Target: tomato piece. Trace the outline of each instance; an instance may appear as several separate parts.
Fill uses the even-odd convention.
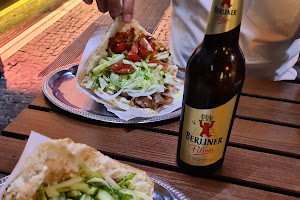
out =
[[[109,67],[111,71],[115,72],[119,71],[122,67],[123,64],[122,61],[118,61],[120,62],[115,63],[111,66]]]
[[[111,71],[112,71],[116,73],[130,73],[135,69],[130,65],[128,65],[121,62],[123,61],[120,61],[116,63],[109,67]]]
[[[116,45],[118,46],[115,48],[113,52],[116,53],[121,53],[127,49],[128,48],[128,44],[125,43],[121,43]]]
[[[146,55],[150,52],[152,51],[148,50],[139,50],[139,53],[142,59],[145,59]]]
[[[121,74],[130,73],[135,69],[133,67],[129,65],[129,67],[124,67],[120,69],[118,73],[123,73]]]
[[[131,52],[138,53],[139,47],[138,48],[138,44],[135,40],[132,44],[131,48]]]
[[[131,51],[127,54],[126,59],[134,62],[139,62],[141,59],[137,53]]]
[[[161,70],[162,71],[166,70],[168,67],[168,63],[163,62],[158,60],[152,60],[148,62],[151,63],[158,63],[158,64],[163,66]]]

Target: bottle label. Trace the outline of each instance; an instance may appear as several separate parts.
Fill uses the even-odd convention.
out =
[[[180,158],[184,162],[194,166],[204,166],[212,164],[216,162],[222,158],[230,125],[233,112],[237,96],[236,94],[231,100],[224,104],[218,107],[211,109],[196,109],[186,105],[185,106],[184,118],[181,143]]]
[[[212,34],[217,34],[230,31],[231,30],[237,27],[241,22],[242,17],[243,1],[241,0],[214,0],[211,9],[207,26],[205,34],[207,35]]]

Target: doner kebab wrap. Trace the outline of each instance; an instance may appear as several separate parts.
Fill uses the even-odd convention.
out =
[[[119,162],[104,155],[98,151],[84,144],[75,143],[69,139],[61,139],[42,143],[38,147],[28,158],[21,173],[16,176],[7,189],[2,199],[7,200],[99,200],[148,200],[152,199],[154,188],[154,184],[149,176],[143,171],[128,165]]]
[[[133,107],[140,109],[149,114],[156,114],[172,103],[175,95],[179,91],[175,86],[175,80],[178,68],[172,64],[170,57],[170,52],[156,39],[134,20],[130,23],[126,23],[118,16],[106,31],[103,36],[96,49],[90,54],[81,71],[77,73],[77,82],[84,91],[92,92],[98,97],[106,102],[123,110],[127,110]]]

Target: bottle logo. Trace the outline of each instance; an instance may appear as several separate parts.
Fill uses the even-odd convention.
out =
[[[222,158],[230,125],[231,120],[234,107],[236,100],[237,95],[226,103],[218,107],[211,109],[196,109],[189,106],[185,104],[185,109],[181,143],[180,156],[181,160],[191,165],[198,166],[205,166],[213,163],[217,161]]]
[[[231,6],[232,6],[230,2],[230,0],[223,0],[223,3],[222,1],[221,6],[224,8],[225,3],[229,9]]]
[[[209,128],[210,129],[212,128],[215,121],[213,121],[209,123],[205,122],[206,121],[199,120],[200,124],[201,129],[202,127],[202,133],[201,131],[200,137],[204,137],[202,136],[205,135],[208,137],[212,137],[211,136],[209,132]]]
[[[215,0],[212,5],[210,14],[206,31],[206,34],[217,34],[230,31],[236,27],[241,23],[243,4],[241,0]]]

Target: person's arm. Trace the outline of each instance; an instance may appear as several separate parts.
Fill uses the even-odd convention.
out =
[[[98,8],[100,12],[104,13],[108,11],[113,19],[118,16],[121,15],[122,15],[123,20],[126,22],[131,22],[131,21],[133,17],[134,4],[134,0],[122,0],[122,5],[120,4],[120,0],[96,0]],[[93,0],[82,0],[87,4],[92,4],[93,2]]]

